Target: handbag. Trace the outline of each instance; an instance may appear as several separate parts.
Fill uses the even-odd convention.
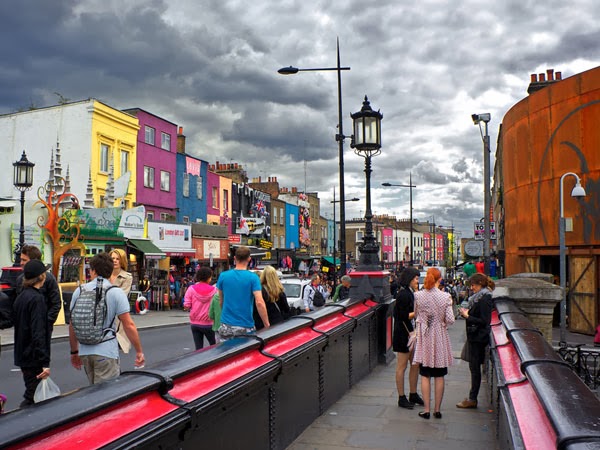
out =
[[[409,352],[413,351],[416,341],[416,331],[409,331],[404,321],[402,321],[403,324],[408,334],[408,341],[407,346],[409,350]]]
[[[466,340],[461,351],[461,360],[468,362],[470,362],[470,344],[468,340]]]

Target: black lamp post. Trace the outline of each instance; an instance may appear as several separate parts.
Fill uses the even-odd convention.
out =
[[[331,202],[333,205],[333,216],[334,220],[333,239],[334,246],[333,247],[333,262],[334,266],[333,281],[335,287],[336,285],[337,275],[336,252],[336,247],[337,243],[336,238],[336,227],[337,229],[336,220],[336,211],[335,204],[340,203],[344,204],[345,202],[352,201],[352,202],[359,201],[359,198],[355,198],[342,200],[335,200],[335,189],[334,187],[333,194],[333,199]]]
[[[412,184],[412,173],[409,173],[409,185],[403,184],[392,184],[388,182],[382,183],[383,186],[390,187],[408,187],[410,194],[410,205],[409,203],[410,210],[409,214],[410,224],[410,259],[409,266],[413,265],[414,258],[413,249],[413,198],[412,191],[416,186]]]
[[[360,112],[351,114],[353,121],[353,128],[354,132],[351,145],[357,155],[365,158],[366,192],[365,234],[363,238],[363,242],[359,247],[361,253],[359,261],[359,270],[364,271],[376,271],[380,270],[379,256],[379,246],[373,233],[370,184],[371,174],[371,158],[381,153],[381,121],[383,117],[379,111],[373,111],[366,95]]]
[[[24,150],[20,160],[13,163],[14,170],[13,177],[13,184],[21,193],[20,202],[21,206],[20,217],[19,242],[15,247],[14,254],[14,266],[20,266],[20,258],[21,250],[24,244],[24,214],[25,192],[31,188],[33,184],[33,168],[35,164],[29,161],[26,156],[25,151]]]
[[[289,75],[304,71],[337,71],[338,108],[338,134],[334,137],[338,143],[339,175],[339,185],[340,198],[345,198],[344,169],[343,143],[346,137],[343,133],[342,110],[341,70],[350,70],[350,67],[341,67],[340,62],[339,39],[337,41],[337,67],[329,68],[317,68],[301,69],[290,66],[279,69],[278,72],[283,75]],[[345,229],[345,206],[343,201],[340,206],[340,241],[341,265],[343,273],[345,273],[346,255],[346,245],[345,240],[346,236]]]

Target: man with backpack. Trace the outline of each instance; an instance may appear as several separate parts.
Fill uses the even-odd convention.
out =
[[[130,315],[130,306],[126,295],[120,288],[112,286],[109,281],[113,268],[113,261],[108,253],[100,253],[91,258],[89,265],[92,281],[76,289],[71,300],[71,320],[69,326],[69,335],[71,350],[71,363],[78,371],[83,366],[91,384],[97,384],[116,377],[120,374],[118,343],[114,323],[117,316],[125,332],[136,351],[135,367],[140,368],[144,366],[145,360],[137,329]]]
[[[329,293],[320,283],[321,279],[319,274],[313,274],[311,278],[311,283],[305,287],[303,296],[305,311],[308,312],[313,311],[317,308],[320,308],[324,306],[327,298],[329,297]]]

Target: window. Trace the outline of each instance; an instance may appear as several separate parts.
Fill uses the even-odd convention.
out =
[[[218,188],[214,186],[213,185],[212,192],[212,207],[214,208],[218,208]]]
[[[170,172],[161,170],[160,175],[161,175],[160,182],[160,190],[165,191],[169,192],[170,190]]]
[[[147,126],[145,126],[145,143],[152,145],[156,144],[155,143],[155,129],[151,127]]]
[[[183,176],[183,186],[182,193],[183,197],[189,197],[189,187],[190,182],[189,175],[188,173],[184,173]]]
[[[128,171],[129,163],[129,152],[121,150],[120,167],[120,177]]]
[[[190,219],[189,221],[189,216],[183,216],[183,223],[189,223]]]
[[[280,236],[280,247],[285,248],[285,236]]]
[[[273,224],[277,224],[277,207],[273,207]]]
[[[280,208],[280,225],[284,225],[284,208]]]
[[[168,219],[169,215],[168,213],[162,212],[160,214],[160,218],[162,221],[166,221]]]
[[[151,188],[152,188],[153,190],[155,181],[154,180],[154,168],[152,167],[144,166],[144,187]]]
[[[277,245],[279,241],[278,240],[278,236],[274,234],[273,235],[273,247],[274,249],[277,248]]]
[[[295,226],[295,216],[294,214],[290,214],[290,218],[289,223],[290,221],[290,226]]]
[[[171,149],[171,135],[167,133],[163,132],[161,132],[161,148],[165,150],[170,151]]]
[[[357,231],[356,234],[356,239],[357,243],[358,241],[362,241],[363,239],[363,232],[361,231]]]
[[[152,211],[148,211],[147,214],[147,219],[149,220],[153,220],[154,218],[154,212]]]
[[[107,144],[101,144],[100,149],[100,171],[105,173],[108,172],[109,147]]]
[[[196,193],[197,197],[200,201],[203,197],[203,185],[202,181],[203,181],[201,176],[197,176]]]
[[[228,211],[228,190],[223,190],[223,202],[222,200],[223,206],[223,211]]]

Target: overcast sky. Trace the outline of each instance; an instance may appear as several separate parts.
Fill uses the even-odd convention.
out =
[[[337,72],[304,72],[288,77],[276,73],[283,65],[310,68],[336,67],[336,37],[340,41],[341,65],[352,69],[342,72],[344,133],[351,135],[350,113],[360,110],[365,94],[382,115],[382,154],[372,159],[373,213],[409,216],[409,189],[380,187],[382,182],[407,184],[412,171],[414,217],[421,221],[434,218],[437,224],[457,226],[464,237],[473,236],[473,222],[483,218],[483,145],[479,129],[471,121],[471,113],[491,113],[490,132],[493,157],[498,128],[506,111],[525,96],[531,75],[551,68],[567,77],[596,66],[600,60],[600,9],[594,0],[504,0],[499,2],[427,0],[417,2],[336,0],[309,1],[292,0],[89,0],[4,0],[0,2],[2,65],[0,69],[0,113],[58,104],[59,95],[72,101],[94,97],[118,109],[140,107],[184,127],[188,153],[211,162],[242,162],[250,177],[278,176],[279,185],[320,192],[322,215],[332,218],[332,189],[338,190],[337,97]],[[361,201],[347,204],[347,219],[365,214],[364,159],[356,155],[345,140],[346,198],[359,197]]]

